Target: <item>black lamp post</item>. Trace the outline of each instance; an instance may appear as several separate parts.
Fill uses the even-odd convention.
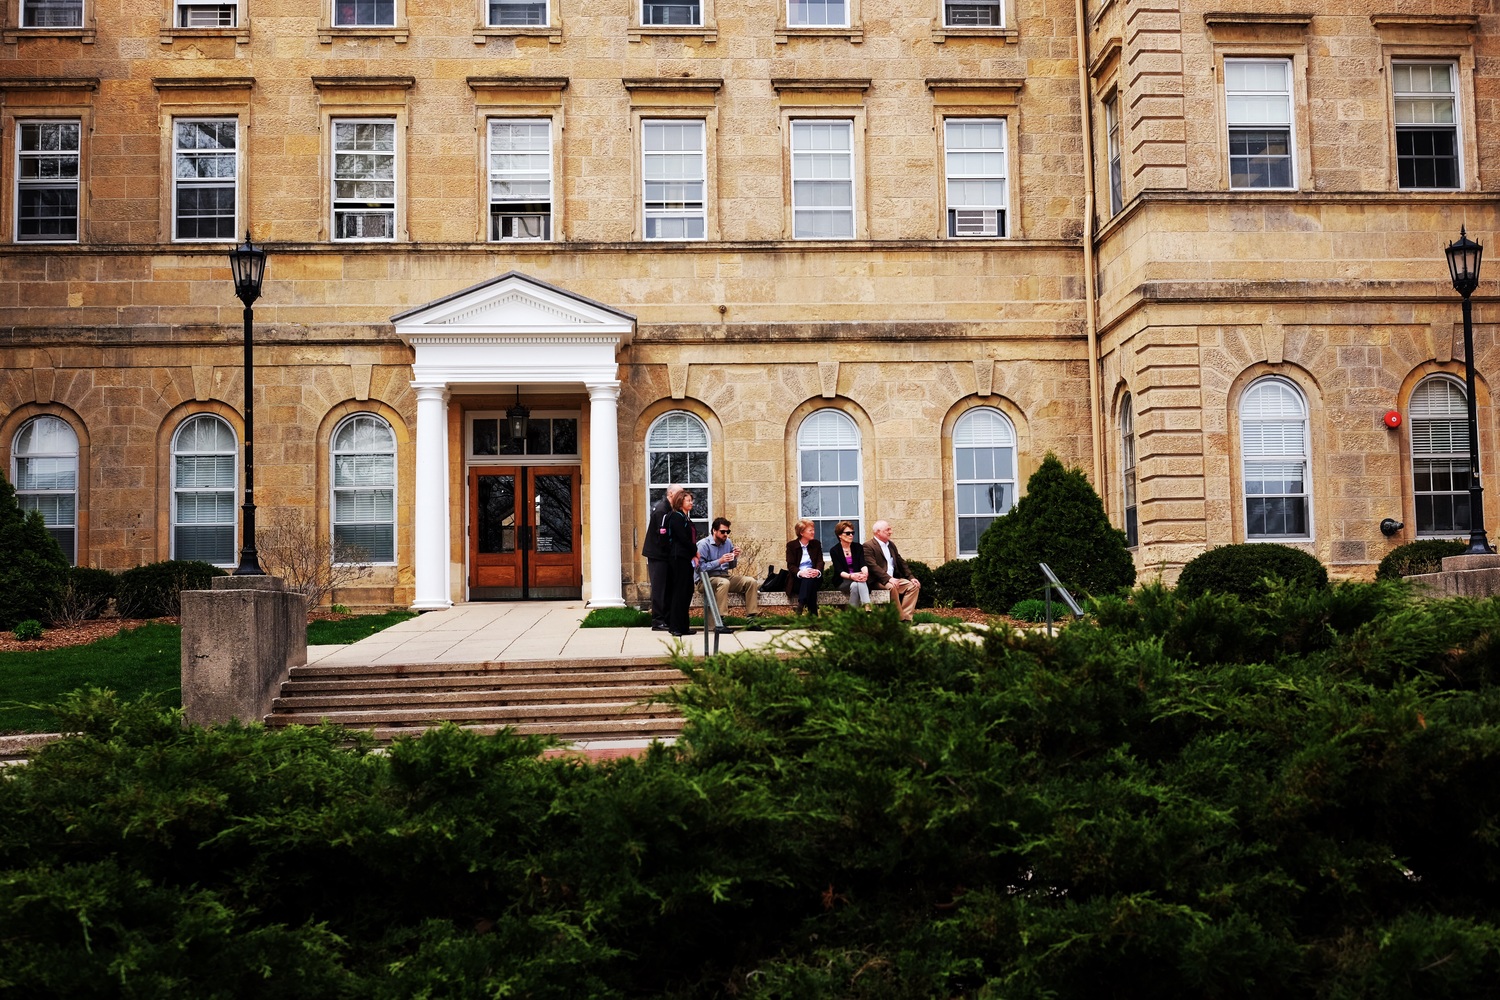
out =
[[[1461,294],[1465,349],[1465,363],[1469,432],[1470,494],[1470,511],[1471,527],[1469,545],[1465,555],[1494,554],[1485,532],[1479,458],[1471,302],[1470,297],[1478,285],[1483,246],[1467,238],[1462,226],[1460,240],[1449,244],[1445,251],[1450,269],[1453,287]]]
[[[530,410],[521,403],[519,385],[516,385],[516,404],[507,410],[507,417],[511,441],[524,440],[527,434]]]
[[[260,567],[255,546],[255,505],[253,499],[253,303],[260,296],[267,258],[266,250],[254,247],[248,230],[245,243],[230,251],[229,255],[236,296],[244,303],[244,502],[242,506],[242,546],[239,564],[233,575],[264,575],[264,570]]]

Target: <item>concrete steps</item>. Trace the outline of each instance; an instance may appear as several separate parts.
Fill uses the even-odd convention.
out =
[[[561,662],[551,661],[293,667],[264,722],[271,727],[328,722],[372,732],[383,743],[447,721],[483,733],[492,733],[508,726],[523,734],[548,735],[572,743],[605,740],[638,740],[676,737],[683,723],[672,706],[656,700],[683,680],[682,675],[659,657],[624,657]]]

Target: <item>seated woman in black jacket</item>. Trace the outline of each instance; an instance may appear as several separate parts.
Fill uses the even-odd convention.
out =
[[[831,570],[840,580],[839,587],[849,598],[849,606],[868,608],[871,602],[868,581],[869,577],[863,546],[855,537],[855,528],[853,522],[846,520],[838,523],[835,529],[838,542],[830,551]]]
[[[821,544],[815,537],[815,525],[811,520],[801,519],[794,524],[794,539],[788,542],[786,548],[786,560],[788,569],[787,594],[796,601],[796,612],[800,614],[807,611],[817,615],[817,595],[821,580],[823,564],[823,553]]]
[[[692,635],[693,631],[689,625],[689,608],[694,589],[694,568],[698,561],[695,531],[690,519],[695,500],[690,492],[677,494],[672,503],[672,511],[667,516],[669,582],[668,589],[668,631],[675,636]]]

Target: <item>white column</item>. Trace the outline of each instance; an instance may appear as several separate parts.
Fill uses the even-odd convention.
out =
[[[589,607],[624,607],[621,573],[621,514],[618,422],[617,405],[620,389],[619,381],[587,384],[590,401],[590,442],[589,521],[591,544]]]
[[[448,576],[448,515],[447,414],[448,392],[444,385],[414,386],[417,397],[415,490],[414,495],[414,541],[415,599],[412,610],[437,610],[451,607]]]

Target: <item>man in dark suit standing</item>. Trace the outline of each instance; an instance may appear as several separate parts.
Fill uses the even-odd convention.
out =
[[[892,600],[899,602],[901,620],[912,621],[920,590],[920,582],[913,576],[892,539],[892,528],[886,520],[878,520],[872,527],[873,538],[864,543],[864,547],[871,589],[881,588],[889,591]]]
[[[652,507],[642,548],[642,555],[646,557],[650,593],[652,630],[665,631],[669,629],[667,618],[668,611],[667,604],[670,575],[669,553],[665,522],[672,509],[671,504],[674,498],[684,490],[680,485],[672,484],[667,487],[664,497]]]

